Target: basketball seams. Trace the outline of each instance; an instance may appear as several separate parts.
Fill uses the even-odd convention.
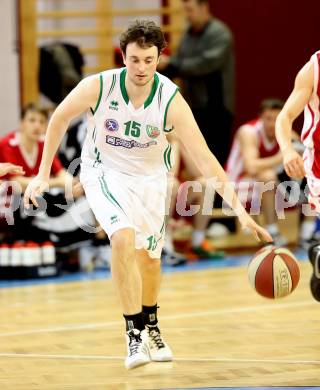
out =
[[[255,275],[255,288],[258,293],[266,297],[270,298],[274,298],[274,294],[273,277],[272,279],[272,283],[270,283],[268,278],[264,278],[265,274],[273,275],[273,265],[274,253],[274,249],[272,249],[269,254],[264,257],[262,262],[260,263]]]
[[[268,249],[264,248],[263,248],[255,254],[255,255],[250,262],[248,266],[249,269],[250,267],[250,272],[248,273],[249,281],[254,289],[255,289],[255,277],[258,269],[265,257],[264,252]],[[254,275],[254,278],[252,278],[252,275]]]
[[[290,256],[282,252],[281,257],[283,261],[286,265],[290,274],[292,283],[291,291],[292,291],[296,288],[300,278],[300,271],[299,266],[297,262],[294,258],[293,256]]]
[[[283,259],[284,254],[276,254],[273,261],[274,270],[273,272],[274,294],[274,298],[280,298],[286,296],[291,293],[292,289],[292,277],[289,269],[286,262]]]

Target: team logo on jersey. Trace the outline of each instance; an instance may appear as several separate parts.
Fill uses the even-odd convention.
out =
[[[106,143],[110,145],[119,147],[123,147],[127,149],[138,148],[144,149],[154,145],[157,145],[157,141],[153,140],[149,142],[145,143],[140,143],[134,140],[127,140],[120,138],[108,135],[106,137]]]
[[[149,137],[154,139],[156,138],[160,135],[160,131],[159,130],[156,126],[148,125],[147,124],[146,129],[147,133]]]
[[[107,119],[105,122],[105,126],[106,130],[113,132],[118,130],[119,129],[119,125],[117,121],[113,119]]]
[[[110,102],[109,109],[113,110],[118,111],[118,107],[119,105],[118,101],[113,100]]]

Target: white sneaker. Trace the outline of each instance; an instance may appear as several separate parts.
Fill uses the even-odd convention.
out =
[[[146,330],[141,331],[141,332],[137,329],[132,329],[126,332],[126,339],[127,345],[128,355],[125,360],[125,368],[130,369],[146,364],[150,362],[150,358],[148,342],[148,335]]]
[[[149,347],[152,362],[153,361],[163,362],[166,361],[172,361],[173,357],[172,352],[170,348],[164,340],[162,336],[158,327],[156,326],[146,325],[146,329],[148,333]]]

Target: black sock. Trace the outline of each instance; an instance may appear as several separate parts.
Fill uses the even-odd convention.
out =
[[[158,307],[157,304],[153,306],[144,306],[143,304],[143,316],[144,324],[147,325],[155,326],[157,323],[158,322],[157,317],[157,311]]]
[[[143,319],[142,312],[132,315],[123,315],[125,319],[126,325],[126,331],[128,331],[132,329],[137,329],[140,331],[144,330],[145,328],[144,322]]]

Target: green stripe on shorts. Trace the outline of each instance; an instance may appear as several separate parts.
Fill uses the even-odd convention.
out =
[[[104,176],[103,176],[99,178],[99,179],[101,186],[102,190],[105,195],[115,206],[120,208],[124,213],[126,215],[125,211],[123,209],[116,199],[110,191],[104,178]]]

